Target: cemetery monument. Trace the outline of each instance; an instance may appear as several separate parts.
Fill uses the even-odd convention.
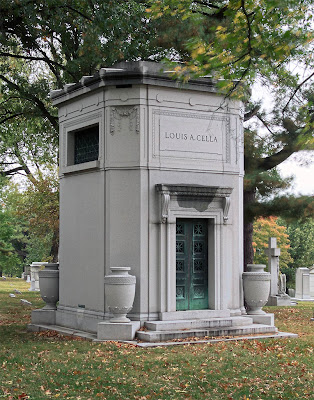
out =
[[[162,340],[174,337],[176,331],[187,332],[192,336],[191,329],[215,329],[220,334],[234,334],[264,332],[277,332],[272,320],[258,316],[258,323],[254,323],[254,315],[247,316],[244,305],[242,279],[243,265],[243,107],[240,101],[223,98],[210,78],[193,79],[184,85],[174,80],[169,71],[161,71],[161,65],[150,62],[119,63],[113,68],[103,68],[94,76],[83,77],[78,83],[65,85],[64,89],[52,92],[52,101],[59,111],[60,135],[60,214],[59,303],[56,310],[48,310],[32,315],[34,325],[50,324],[94,333],[100,339],[131,339],[144,323],[149,331],[136,334],[143,340]],[[121,296],[109,301],[109,284],[121,286],[134,295],[131,285],[136,285],[133,307],[120,305]],[[113,312],[120,307],[125,311],[122,317],[113,317]]]
[[[268,256],[268,269],[271,275],[271,280],[270,293],[267,305],[272,306],[288,306],[292,305],[290,296],[286,292],[286,276],[280,273],[279,266],[280,248],[277,247],[277,238],[273,237],[269,237],[269,247],[265,251]]]

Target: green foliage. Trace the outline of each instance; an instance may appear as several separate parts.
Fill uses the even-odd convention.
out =
[[[245,205],[246,219],[252,219],[256,216],[269,217],[273,215],[280,216],[287,220],[287,221],[300,220],[304,221],[308,218],[312,218],[314,214],[314,198],[310,196],[303,196],[297,197],[292,195],[288,196],[282,195],[277,195],[279,196],[260,201],[256,200],[250,203]]]
[[[1,273],[5,275],[6,276],[15,276],[20,277],[23,271],[23,261],[21,257],[15,252],[12,251],[11,253],[7,254],[0,253],[0,267]]]
[[[29,233],[26,241],[25,250],[26,256],[24,261],[25,265],[29,265],[33,262],[53,262],[53,257],[51,254],[52,243],[53,235],[52,231],[43,236],[39,236],[33,233]]]
[[[156,2],[151,0],[150,14],[153,19],[162,20],[166,16],[178,19],[180,24],[192,23],[195,28],[190,34],[186,47],[190,57],[184,66],[178,67],[176,71],[179,75],[210,75],[219,81],[220,88],[228,93],[236,90],[238,96],[247,95],[245,91],[237,82],[244,81],[250,85],[258,78],[272,82],[285,81],[285,85],[296,87],[296,78],[289,70],[291,61],[308,59],[307,63],[311,63],[311,43],[313,39],[312,18],[313,3],[309,0],[300,2],[295,0],[263,1],[250,0],[242,1],[223,1],[164,0]]]
[[[2,203],[0,214],[0,272],[11,276],[20,275],[22,271],[23,257],[22,252],[16,250],[23,248],[24,244],[24,237],[22,231],[22,226],[18,224],[18,221],[10,209],[7,209],[5,205]]]
[[[0,248],[0,259],[3,272],[13,274],[21,272],[21,267],[29,264],[34,261],[53,261],[57,260],[58,254],[59,230],[59,203],[58,178],[55,171],[52,170],[41,177],[34,175],[36,179],[33,183],[29,181],[26,182],[23,190],[12,183],[10,183],[2,189],[2,199],[3,209],[0,215],[0,242],[3,252]]]
[[[20,198],[16,205],[17,213],[23,217],[28,219],[31,233],[43,238],[52,232],[58,232],[59,220],[59,183],[56,169],[52,169],[42,176],[33,183],[28,181],[26,183],[24,191],[20,194]]]
[[[309,219],[305,221],[296,221],[288,224],[287,231],[290,241],[291,246],[290,249],[290,253],[294,261],[293,260],[292,266],[295,268],[306,267],[308,268],[314,265],[314,219]]]

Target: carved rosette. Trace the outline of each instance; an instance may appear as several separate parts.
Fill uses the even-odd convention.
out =
[[[111,267],[112,274],[105,276],[104,280],[105,286],[105,296],[106,302],[110,312],[113,314],[113,318],[110,319],[110,322],[117,323],[121,323],[130,322],[130,319],[126,317],[127,313],[132,310],[135,295],[136,277],[128,274],[128,271],[130,271],[130,267]]]

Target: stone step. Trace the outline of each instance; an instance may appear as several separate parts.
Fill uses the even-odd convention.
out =
[[[159,313],[159,317],[161,321],[186,320],[193,319],[200,319],[221,318],[225,318],[230,317],[230,310],[188,310],[186,311],[163,312]]]
[[[277,328],[273,326],[264,325],[260,324],[250,324],[252,325],[229,327],[213,328],[199,329],[179,330],[157,331],[138,331],[136,335],[139,340],[146,342],[156,342],[167,341],[175,339],[182,339],[190,337],[196,337],[200,338],[205,337],[230,336],[246,335],[251,334],[255,334],[274,333],[278,332]]]
[[[194,329],[226,327],[246,325],[250,325],[253,324],[253,319],[249,317],[242,317],[237,317],[220,318],[198,319],[183,320],[163,321],[149,321],[145,322],[145,326],[148,330],[157,331],[161,331]]]

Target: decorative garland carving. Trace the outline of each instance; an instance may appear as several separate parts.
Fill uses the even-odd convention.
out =
[[[139,111],[138,107],[122,106],[120,107],[112,107],[110,111],[110,134],[113,135],[117,132],[117,133],[121,133],[121,122],[123,118],[127,118],[129,121],[129,131],[135,131],[138,135],[140,132],[140,124]]]
[[[136,282],[136,277],[132,275],[114,276],[116,275],[109,275],[104,277],[104,282],[109,284],[112,285],[126,285],[135,284]]]
[[[170,200],[170,193],[168,192],[163,192],[161,195],[161,222],[164,223],[165,223],[168,217],[169,208]]]
[[[258,281],[270,281],[271,279],[270,273],[264,272],[260,273],[252,272],[245,272],[244,275],[245,276],[247,280]]]
[[[114,307],[108,306],[109,310],[112,314],[128,314],[128,312],[132,310],[133,307]],[[118,316],[120,315],[116,315]]]
[[[228,217],[231,201],[229,196],[226,196],[224,199],[224,204],[223,215],[223,219],[224,223],[226,223],[229,217]]]

